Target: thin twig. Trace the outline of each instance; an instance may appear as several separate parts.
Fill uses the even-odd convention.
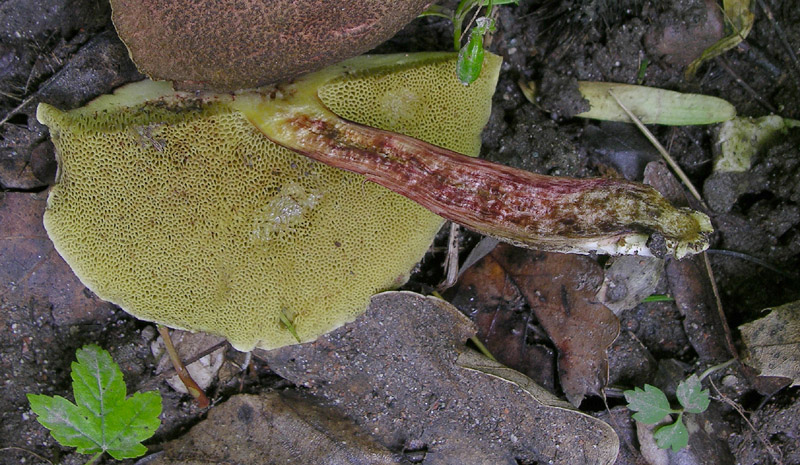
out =
[[[469,339],[476,347],[481,354],[493,361],[497,362],[497,360],[489,350],[478,337],[477,335],[472,335]],[[430,294],[437,298],[444,300],[444,299],[438,291],[434,291]]]
[[[159,333],[164,341],[166,350],[179,377],[184,384],[188,391],[195,399],[200,408],[204,408],[208,407],[210,403],[208,398],[196,382],[195,382],[182,362],[179,355],[172,342],[170,337],[168,328],[162,325],[157,325]]]
[[[708,277],[712,290],[714,296],[720,322],[721,326],[722,325],[729,351],[734,359],[738,359],[739,357],[733,339],[732,333],[727,322],[727,318],[724,311],[723,306],[714,274],[709,259],[708,254],[704,251],[702,255]]]
[[[90,458],[84,465],[93,465],[97,463],[103,455],[105,451],[100,451]]]
[[[783,46],[787,51],[791,59],[794,66],[795,72],[793,76],[799,87],[800,85],[800,60],[789,43],[786,35],[774,16],[768,5],[762,0],[757,0],[758,4],[765,13]]]
[[[247,371],[251,364],[252,360],[252,351],[247,351],[249,352],[245,352],[245,358],[243,362],[240,366],[241,371],[239,373],[239,393],[243,392],[244,390],[245,379],[247,375]]]
[[[724,249],[708,249],[706,252],[710,254],[724,255],[748,261],[788,278],[792,279],[796,279],[800,278],[799,276],[778,268],[766,261],[748,254]]]
[[[0,91],[0,96],[3,96],[17,101],[21,100],[21,97],[19,96],[8,92]]]
[[[718,56],[716,59],[717,64],[721,66],[725,71],[729,73],[742,88],[765,108],[772,113],[777,113],[777,110],[770,103],[765,100],[733,70],[722,56]]]
[[[0,121],[0,126],[2,126],[10,119],[17,114],[35,98],[36,98],[38,94],[34,93],[21,102],[18,106],[8,112]]]
[[[478,7],[470,20],[467,24],[462,33],[459,39],[460,41],[464,41],[463,40],[464,35],[463,32],[467,32],[472,26],[480,15],[481,10],[483,7],[479,4],[478,3]]]
[[[648,464],[641,451],[636,448],[629,438],[628,434],[620,434],[619,439],[624,442],[624,446],[628,448],[629,451],[636,461],[636,465],[643,464]],[[613,388],[605,387],[601,389],[601,395],[607,414],[608,412],[610,423],[614,426],[615,431],[620,432],[624,431],[624,428],[618,422],[615,414],[610,409],[607,399],[607,392]],[[624,415],[627,415],[627,411],[625,412],[620,412]],[[620,397],[623,395],[620,391]]]
[[[200,352],[191,357],[187,358],[183,363],[186,367],[190,365],[204,357],[213,353],[228,344],[227,340],[223,340]],[[161,372],[141,384],[140,388],[154,385],[165,379],[169,378],[177,374],[173,365],[165,369]]]
[[[727,397],[718,389],[713,380],[709,378],[710,383],[717,395],[717,399],[732,407],[744,420],[759,440],[776,463],[778,465],[783,465],[781,449],[775,449],[754,426],[747,417],[741,405]]]
[[[708,211],[708,208],[699,193],[691,182],[688,177],[655,137],[646,127],[637,116],[632,113],[621,101],[612,90],[607,91],[629,117],[632,121],[648,140],[652,143],[675,173],[701,205]]]
[[[250,352],[245,352],[245,358],[241,365],[240,366],[241,371],[243,372],[247,370],[250,365],[252,361],[252,351],[248,351]]]
[[[732,364],[737,361],[737,358],[733,358],[725,362],[712,366],[708,368],[699,376],[699,380],[702,381],[710,375],[718,371],[726,368]]]
[[[223,340],[207,348],[191,357],[188,358],[183,362],[186,367],[196,362],[204,357],[209,355],[215,352],[228,344],[228,340]],[[170,377],[176,374],[174,368],[168,368],[157,376]]]
[[[744,54],[745,57],[752,62],[771,75],[773,79],[778,79],[783,73],[780,67],[773,63],[771,61],[761,50],[756,47],[751,45],[745,40],[744,40],[737,45],[738,51]]]
[[[38,86],[37,90],[34,91],[16,107],[8,112],[0,121],[0,126],[2,126],[11,118],[17,114],[32,101],[41,96],[41,91],[53,83],[60,75],[59,73],[63,67],[63,65],[57,72],[53,67],[51,75],[47,80],[39,85]],[[33,77],[33,70],[30,71],[24,90],[24,94],[28,93],[32,75]],[[60,59],[56,61],[61,65]],[[51,55],[55,56],[51,51]]]
[[[682,170],[663,147],[655,137],[629,109],[625,107],[618,97],[609,89],[609,94],[616,100],[619,105],[633,121],[640,130],[657,149],[687,187],[700,204],[708,211],[707,206],[691,182]],[[719,320],[725,334],[728,352],[735,358],[738,358],[738,354],[735,348],[731,331],[726,318],[718,288],[713,271],[710,265],[710,261],[707,254],[703,251],[703,259],[709,281],[715,300]]]
[[[0,452],[8,450],[16,450],[27,453],[45,462],[49,463],[53,465],[53,462],[46,458],[30,450],[23,448],[15,446],[10,446],[6,447],[0,448]]]

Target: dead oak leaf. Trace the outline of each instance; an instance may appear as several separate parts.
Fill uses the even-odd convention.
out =
[[[0,291],[0,303],[12,307],[34,306],[41,309],[48,309],[56,324],[63,325],[95,319],[113,309],[112,305],[102,301],[89,292],[55,250],[42,225],[42,217],[46,204],[46,194],[40,194],[10,192],[0,194],[0,281],[7,284]]]
[[[519,289],[508,276],[505,270],[497,260],[490,257],[485,257],[466,270],[450,293],[445,294],[449,301],[467,315],[477,326],[477,335],[494,357],[508,367],[523,373],[551,392],[555,392],[556,355],[544,330],[533,324],[537,319],[528,307]]]
[[[354,426],[335,406],[327,405],[301,392],[289,390],[268,392],[260,395],[238,394],[211,409],[207,417],[182,436],[165,444],[163,454],[154,457],[150,465],[199,465],[260,463],[267,464],[287,463],[324,464],[382,465],[409,463],[400,454],[390,452]]]
[[[599,265],[589,257],[574,255],[530,251],[503,244],[497,247],[479,263],[475,270],[465,272],[459,293],[463,291],[465,282],[476,295],[488,299],[487,308],[499,308],[498,303],[518,293],[526,300],[536,318],[558,350],[558,371],[560,382],[567,397],[573,405],[579,405],[587,394],[600,394],[608,379],[608,357],[606,351],[619,334],[619,321],[613,313],[594,297],[603,279],[603,272]],[[506,336],[510,345],[518,346],[526,344],[527,324]],[[492,322],[505,320],[507,316],[492,316]],[[476,319],[480,326],[485,316],[479,313]]]
[[[792,386],[800,385],[800,301],[795,301],[773,309],[767,316],[746,324],[739,326],[748,354],[748,362],[760,369],[763,376],[778,376],[792,379]]]
[[[619,448],[618,438],[608,424],[575,410],[522,375],[470,352],[462,343],[476,332],[473,324],[449,303],[407,292],[388,292],[374,296],[366,313],[354,321],[310,343],[286,347],[268,352],[257,351],[279,375],[306,388],[308,393],[333,403],[361,428],[390,450],[422,450],[425,464],[466,463],[497,463],[614,464]]]

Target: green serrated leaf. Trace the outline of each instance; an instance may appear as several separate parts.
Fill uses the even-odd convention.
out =
[[[688,445],[688,431],[682,420],[682,414],[674,423],[656,428],[654,435],[657,446],[662,449],[672,448],[674,453]]]
[[[84,410],[60,396],[53,397],[44,395],[27,394],[31,408],[37,416],[37,421],[51,431],[52,436],[62,445],[77,448],[78,452],[84,454],[93,454],[102,450],[93,439],[100,433],[85,415]]]
[[[89,345],[77,351],[76,355],[77,361],[71,364],[72,371],[71,376],[73,381],[72,385],[76,404],[85,408],[91,412],[97,417],[104,417],[108,415],[108,409],[124,401],[126,394],[126,389],[121,371],[108,352],[95,345]]]
[[[636,420],[646,424],[652,424],[661,421],[664,417],[673,412],[665,395],[660,389],[646,383],[643,390],[637,386],[634,390],[626,390],[624,394],[630,410],[638,412],[632,416]]]
[[[146,448],[139,443],[152,436],[160,425],[159,415],[161,411],[161,398],[159,393],[155,391],[136,393],[113,411],[109,418],[109,430],[117,432],[116,436],[109,438],[109,454],[118,459],[137,457],[146,453]]]
[[[687,379],[678,384],[676,395],[678,400],[685,410],[692,413],[702,413],[707,409],[710,402],[709,391],[703,389],[698,375],[694,374]]]
[[[78,452],[84,454],[94,454],[105,451],[116,459],[132,458],[142,456],[147,450],[140,442],[152,436],[160,424],[161,396],[157,391],[135,394],[126,400],[126,390],[121,371],[108,352],[95,345],[88,345],[77,351],[77,361],[72,364],[73,391],[76,403],[72,403],[62,397],[28,394],[28,399],[38,421],[47,428],[59,443],[68,447],[76,447]]]

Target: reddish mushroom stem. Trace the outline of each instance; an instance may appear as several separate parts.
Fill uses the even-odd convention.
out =
[[[363,175],[368,179],[410,199],[437,214],[479,232],[519,246],[564,252],[639,253],[661,255],[669,252],[679,257],[706,249],[710,222],[702,213],[674,207],[650,186],[624,180],[605,178],[581,179],[545,176],[467,156],[403,135],[358,124],[341,118],[326,110],[299,107],[267,118],[246,113],[253,123],[274,142],[323,163]]]

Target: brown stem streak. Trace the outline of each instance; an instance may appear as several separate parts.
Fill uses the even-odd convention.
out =
[[[545,176],[466,156],[410,137],[357,124],[334,116],[317,118],[299,113],[286,120],[292,141],[275,141],[320,162],[363,175],[368,179],[408,198],[439,215],[482,233],[518,245],[547,250],[585,252],[595,249],[598,242],[610,243],[632,235],[657,233],[665,238],[667,252],[674,252],[677,244],[688,244],[690,252],[704,248],[706,227],[698,220],[696,212],[675,208],[651,187],[624,180],[602,178],[580,179]]]
[[[164,341],[165,347],[175,370],[190,394],[194,397],[198,407],[205,408],[209,406],[210,402],[208,398],[203,391],[192,378],[182,361],[177,351],[172,342],[168,328],[159,324],[157,328]]]

